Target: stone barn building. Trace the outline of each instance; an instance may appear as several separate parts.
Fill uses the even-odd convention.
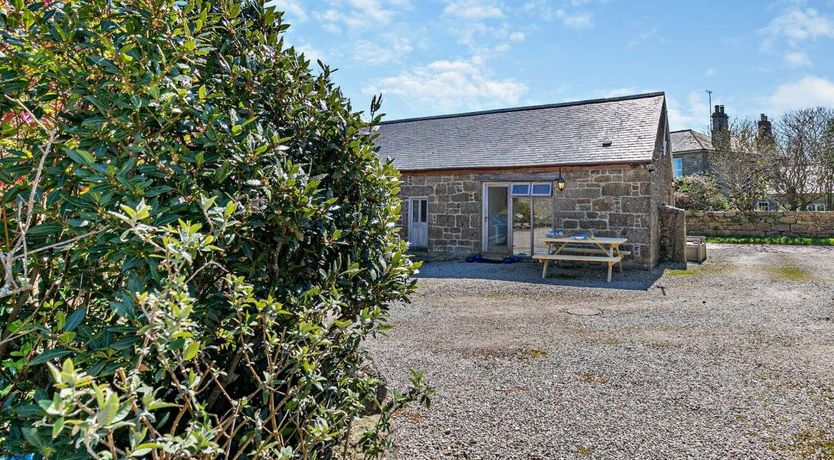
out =
[[[376,142],[382,159],[390,158],[402,174],[401,196],[404,202],[400,229],[414,251],[430,258],[460,258],[478,253],[488,256],[528,255],[547,251],[542,239],[551,228],[572,232],[593,232],[594,236],[626,237],[632,255],[627,264],[648,270],[673,250],[665,247],[673,243],[661,222],[681,220],[663,218],[673,204],[673,178],[670,136],[664,92],[622,97],[399,120],[382,123]]]

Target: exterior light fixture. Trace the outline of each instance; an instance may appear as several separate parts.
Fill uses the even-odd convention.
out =
[[[564,191],[566,186],[566,183],[564,177],[563,178],[561,167],[559,173],[559,174],[556,179],[556,184],[559,191]]]

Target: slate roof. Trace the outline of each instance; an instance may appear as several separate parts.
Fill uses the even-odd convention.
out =
[[[670,133],[673,154],[678,153],[705,150],[714,150],[714,148],[710,137],[697,131],[690,129],[674,131]]]
[[[664,92],[639,95],[566,103],[390,121],[380,124],[377,142],[380,158],[390,157],[398,169],[404,171],[533,166],[584,165],[651,162],[665,100]],[[603,142],[611,142],[610,146],[604,147]]]

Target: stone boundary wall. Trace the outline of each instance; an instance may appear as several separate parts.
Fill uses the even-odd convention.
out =
[[[718,236],[778,236],[801,237],[834,237],[834,212],[819,212],[797,211],[776,212],[754,211],[728,211],[724,212],[712,211],[688,211],[686,217],[687,231],[689,235]]]

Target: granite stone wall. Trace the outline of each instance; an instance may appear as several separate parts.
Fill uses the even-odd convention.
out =
[[[568,187],[562,192],[554,192],[554,227],[568,231],[592,231],[595,236],[608,237],[623,237],[629,240],[624,249],[632,251],[631,263],[642,268],[649,268],[653,265],[652,236],[653,208],[651,181],[651,172],[642,168],[618,168],[616,169],[593,169],[574,171],[565,174]]]
[[[775,212],[753,211],[729,211],[725,212],[703,211],[689,211],[686,218],[687,222],[687,232],[691,235],[716,236],[786,236],[809,237],[834,237],[834,212],[818,212],[796,211]]]
[[[655,196],[669,194],[665,186],[655,184],[657,172],[646,167],[612,166],[605,168],[575,168],[562,172],[567,184],[565,191],[558,191],[554,181],[553,192],[553,227],[571,232],[593,231],[595,236],[625,237],[630,241],[623,249],[632,251],[632,255],[625,264],[649,269],[656,263],[659,252],[652,247],[652,237],[657,245],[658,232],[651,225],[658,226]],[[410,197],[428,197],[428,246],[426,256],[433,259],[446,258],[461,258],[481,251],[482,187],[485,182],[553,182],[559,170],[551,172],[524,173],[511,171],[475,174],[430,175],[426,174],[403,174],[401,196],[404,200]],[[401,230],[403,237],[407,239],[407,202],[403,203]]]
[[[648,248],[650,252],[647,256],[649,262],[644,267],[651,268],[669,255],[661,252],[662,244],[661,237],[663,233],[673,232],[674,228],[664,228],[664,222],[660,217],[660,210],[662,206],[674,206],[674,174],[672,162],[672,146],[668,126],[667,111],[664,109],[658,126],[655,147],[648,177],[652,200],[651,209],[649,216],[650,242]],[[674,221],[667,221],[668,224],[674,225]]]
[[[659,251],[661,260],[679,263],[686,263],[686,237],[687,233],[686,216],[685,210],[671,206],[665,205],[659,206],[660,231],[660,236]]]
[[[481,184],[471,175],[403,175],[400,195],[404,202],[401,214],[401,233],[405,239],[408,235],[407,214],[408,208],[407,197],[428,197],[428,254],[435,259],[464,257],[480,251],[481,231]]]

